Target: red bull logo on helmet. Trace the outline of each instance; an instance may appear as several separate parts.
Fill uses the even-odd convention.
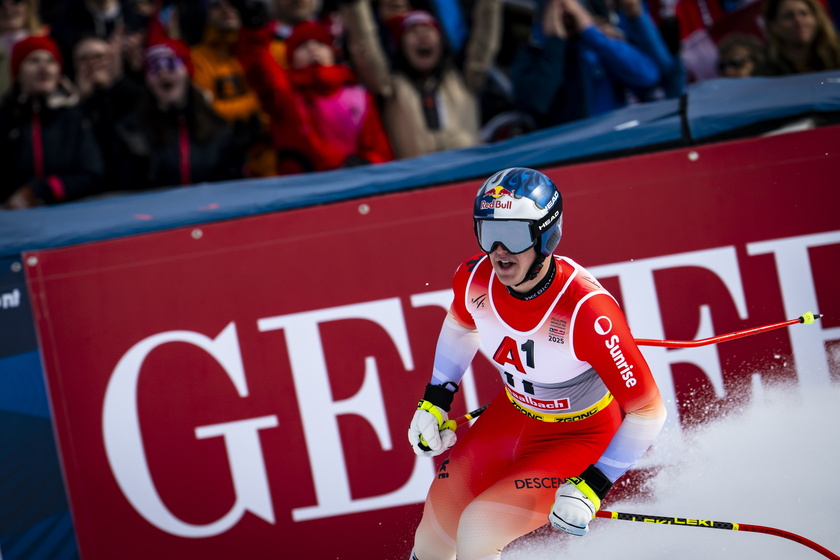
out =
[[[513,201],[509,200],[505,202],[498,200],[491,201],[481,201],[480,206],[480,210],[497,209],[503,209],[503,210],[512,208],[512,202]]]
[[[514,198],[514,193],[508,189],[501,186],[496,186],[485,191],[483,198],[492,197],[493,201],[481,200],[480,205],[480,210],[511,209],[512,207],[512,200],[508,200],[504,201],[499,199],[505,197]]]
[[[508,189],[500,185],[491,188],[484,192],[484,196],[490,196],[497,199],[506,196],[513,197],[514,193]]]

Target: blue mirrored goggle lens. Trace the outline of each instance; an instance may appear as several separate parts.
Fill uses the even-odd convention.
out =
[[[514,254],[522,252],[532,247],[536,241],[532,238],[530,222],[513,220],[477,220],[477,233],[479,244],[484,251],[488,253],[492,252],[497,244],[502,244],[507,251]]]

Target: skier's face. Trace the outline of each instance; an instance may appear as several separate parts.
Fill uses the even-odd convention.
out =
[[[506,250],[502,244],[497,244],[493,251],[488,254],[495,273],[500,282],[505,286],[512,287],[522,282],[536,259],[536,251],[532,249],[517,254],[513,254]],[[530,288],[531,282],[515,289],[525,291]]]

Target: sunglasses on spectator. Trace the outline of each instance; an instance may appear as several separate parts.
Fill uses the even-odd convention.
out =
[[[157,56],[149,59],[147,62],[147,71],[150,75],[157,76],[163,71],[174,72],[180,68],[184,68],[184,64],[181,59],[173,56]]]
[[[749,61],[748,59],[744,58],[732,58],[727,60],[722,60],[719,64],[719,69],[723,70],[727,68],[740,69],[744,67]]]

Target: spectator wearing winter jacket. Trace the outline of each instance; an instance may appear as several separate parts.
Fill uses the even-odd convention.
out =
[[[191,83],[193,69],[188,46],[181,41],[152,35],[150,30],[150,44],[145,53],[145,76],[147,91],[138,104],[137,108],[125,116],[117,125],[116,131],[119,141],[119,164],[114,167],[120,171],[118,184],[120,188],[132,190],[171,186],[183,186],[232,179],[241,177],[246,146],[238,144],[232,128],[213,109],[202,91]]]
[[[115,156],[118,144],[115,125],[126,115],[134,109],[145,92],[144,86],[125,76],[123,72],[123,62],[120,45],[114,39],[106,40],[93,36],[88,36],[81,39],[76,45],[73,52],[75,75],[74,81],[80,97],[80,106],[89,120],[103,155],[105,166],[104,190],[114,190],[118,185],[119,170],[114,167],[119,164],[119,158]]]
[[[286,42],[289,69],[282,68],[270,54],[271,24],[242,28],[239,55],[251,85],[258,93],[264,110],[270,115],[272,135],[276,153],[278,174],[322,171],[357,165],[382,163],[393,159],[393,152],[382,125],[374,99],[358,82],[349,66],[337,62],[332,37],[326,27],[317,22],[308,21],[297,24]]]
[[[206,22],[202,39],[199,43],[191,47],[191,56],[195,70],[193,78],[194,83],[208,92],[212,97],[214,110],[221,116],[230,122],[249,120],[260,113],[259,101],[254,91],[248,87],[243,69],[234,51],[241,26],[239,15],[227,0],[209,0],[207,4]]]
[[[409,158],[445,150],[468,147],[479,143],[481,122],[479,95],[498,51],[501,41],[501,4],[499,0],[478,0],[474,3],[471,33],[467,41],[462,65],[455,64],[442,37],[437,20],[427,11],[411,10],[385,21],[395,48],[393,67],[380,41],[370,0],[351,0],[342,4],[340,13],[347,29],[348,51],[363,84],[381,100],[384,124],[397,158]]]
[[[0,200],[7,209],[18,209],[73,200],[98,192],[101,184],[103,169],[102,156],[88,121],[78,106],[78,97],[71,82],[62,76],[62,58],[57,44],[48,37],[30,36],[16,43],[12,49],[10,67],[13,84],[0,106]]]
[[[621,33],[604,20],[597,25],[594,15],[577,0],[547,0],[539,29],[542,36],[523,46],[517,54],[511,69],[511,79],[517,104],[520,109],[530,114],[540,128],[551,126],[604,113],[627,105],[629,91],[642,95],[661,82],[661,73],[654,60],[624,38]]]
[[[679,54],[670,51],[662,32],[653,19],[644,0],[617,0],[613,2],[604,2],[604,6],[614,5],[613,9],[607,8],[606,12],[609,19],[617,22],[617,28],[619,35],[646,55],[656,64],[660,74],[660,82],[653,88],[635,90],[636,95],[644,102],[659,98],[677,98],[684,93],[687,80],[687,71]]]
[[[191,47],[191,56],[195,70],[192,82],[211,96],[213,109],[224,119],[237,129],[237,134],[245,135],[247,143],[251,144],[247,158],[245,174],[249,177],[260,177],[274,175],[276,167],[267,128],[269,119],[261,110],[260,102],[255,92],[248,84],[244,70],[236,55],[235,50],[241,26],[240,13],[226,0],[208,0],[207,5],[206,21],[201,42]]]

